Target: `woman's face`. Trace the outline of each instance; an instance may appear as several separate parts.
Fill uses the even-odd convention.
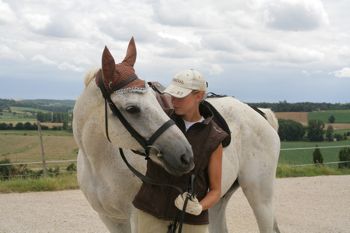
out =
[[[199,104],[203,97],[203,93],[198,91],[192,91],[190,94],[182,98],[172,97],[172,102],[174,110],[177,115],[185,115],[190,113],[198,108]]]

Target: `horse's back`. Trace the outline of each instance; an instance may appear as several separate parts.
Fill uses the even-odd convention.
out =
[[[249,106],[232,97],[222,97],[220,98],[210,98],[206,100],[211,103],[223,117],[226,121],[231,131],[231,142],[229,146],[224,148],[223,167],[223,191],[226,191],[235,179],[240,176],[254,175],[263,169],[269,169],[273,172],[276,168],[279,155],[280,143],[279,137],[276,131],[269,121]],[[265,177],[265,173],[271,180],[273,175],[262,172]]]

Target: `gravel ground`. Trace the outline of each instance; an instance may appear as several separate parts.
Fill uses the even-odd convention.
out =
[[[275,199],[277,219],[282,233],[350,233],[350,176],[321,176],[309,178],[291,178],[277,179]],[[0,194],[0,233],[96,233],[107,233],[107,230],[79,190],[71,191],[49,192],[16,194]],[[234,195],[228,207],[227,213],[229,232],[250,233],[258,231],[254,215],[240,189]]]

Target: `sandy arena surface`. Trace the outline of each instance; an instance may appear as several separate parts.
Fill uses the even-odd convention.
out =
[[[275,196],[276,204],[276,215],[282,233],[350,233],[350,176],[322,176],[309,178],[291,178],[277,179]],[[0,233],[107,233],[107,230],[79,190],[71,191],[49,192],[16,194],[0,194]],[[240,188],[234,195],[229,204],[227,213],[229,232],[250,233],[259,231],[251,209],[242,193]]]

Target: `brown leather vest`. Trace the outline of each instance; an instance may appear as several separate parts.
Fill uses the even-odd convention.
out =
[[[202,122],[193,124],[185,133],[185,126],[183,120],[178,116],[174,114],[171,117],[182,131],[185,135],[192,147],[194,158],[195,168],[189,173],[179,177],[170,175],[163,168],[151,161],[147,161],[147,170],[146,175],[151,178],[160,183],[166,183],[178,186],[184,191],[188,190],[191,174],[195,173],[196,175],[195,183],[194,187],[195,193],[199,201],[203,199],[208,191],[209,186],[208,167],[209,159],[213,152],[228,135],[212,120],[212,114],[208,108],[203,105],[200,105],[200,109],[201,115],[206,119]],[[135,207],[161,219],[168,220],[172,220],[175,216],[178,210],[174,205],[174,201],[179,194],[176,190],[165,187],[156,186],[144,183],[143,183],[133,202]],[[185,214],[185,223],[199,225],[209,223],[208,216],[208,210],[202,212],[199,216]]]

